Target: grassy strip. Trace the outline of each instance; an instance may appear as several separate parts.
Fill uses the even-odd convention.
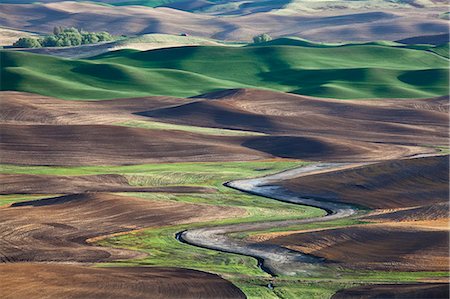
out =
[[[437,148],[440,152],[441,154],[448,155],[450,154],[450,147],[446,146],[435,146],[435,148]]]
[[[233,162],[187,163],[151,164],[121,166],[94,166],[72,167],[34,166],[0,165],[0,173],[7,174],[22,174],[78,176],[83,175],[110,174],[119,174],[124,175],[128,178],[130,185],[143,186],[163,186],[180,185],[203,186],[215,187],[220,190],[226,190],[231,193],[230,189],[222,186],[223,182],[234,179],[254,177],[262,176],[309,164],[304,162],[285,160],[275,160],[273,161]]]
[[[215,128],[194,126],[173,124],[154,121],[128,121],[124,122],[116,123],[116,125],[130,127],[149,129],[156,130],[174,130],[183,131],[202,134],[206,135],[221,136],[261,136],[266,134],[262,133],[249,131],[235,130]]]
[[[186,229],[205,225],[204,223],[195,225],[194,224],[153,229],[144,230],[102,240],[96,243],[98,245],[117,248],[126,248],[145,252],[149,254],[145,259],[121,261],[105,264],[101,266],[150,266],[173,266],[200,270],[227,275],[245,275],[266,277],[267,275],[258,269],[256,260],[252,258],[233,254],[229,254],[200,248],[179,242],[175,238],[176,233]],[[231,221],[223,221],[219,223],[228,223]]]

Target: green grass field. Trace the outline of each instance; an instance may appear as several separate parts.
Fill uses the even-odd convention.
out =
[[[120,174],[130,176],[138,176],[150,178],[155,178],[155,182],[149,186],[190,185],[200,186],[209,185],[213,185],[220,187],[223,182],[233,179],[256,177],[278,172],[308,164],[307,162],[283,160],[275,161],[228,162],[175,163],[130,165],[124,166],[82,166],[78,167],[38,166],[24,166],[5,164],[0,164],[0,173],[5,174],[25,174],[48,175],[63,175],[67,176],[105,174]]]
[[[87,59],[66,59],[34,54],[5,51],[1,51],[2,69],[2,90],[26,91],[66,99],[105,99],[154,95],[165,95],[187,97],[228,88],[261,88],[313,96],[345,99],[392,98],[421,98],[439,96],[448,94],[448,59],[433,52],[444,53],[446,47],[432,49],[428,47],[410,47],[379,43],[336,45],[315,44],[295,39],[284,39],[267,45],[243,47],[206,46],[169,48],[143,52],[135,50],[122,50],[111,52]]]

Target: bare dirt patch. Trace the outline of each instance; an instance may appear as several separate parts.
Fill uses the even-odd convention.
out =
[[[362,299],[376,298],[393,299],[421,299],[426,298],[445,299],[449,297],[449,284],[445,283],[421,283],[419,284],[413,283],[411,284],[390,284],[370,285],[341,290],[331,297],[334,299],[351,299],[355,298]]]
[[[88,194],[70,195],[50,199],[28,202],[16,203],[9,207],[0,208],[0,217],[2,221],[0,225],[1,238],[0,245],[0,261],[5,262],[36,261],[47,262],[99,262],[138,257],[139,253],[126,250],[121,250],[87,245],[86,240],[95,237],[134,230],[142,228],[212,220],[239,216],[246,214],[243,210],[236,208],[162,201],[153,201],[102,193]]]
[[[8,174],[0,174],[0,180],[2,184],[0,187],[0,194],[48,194],[50,190],[55,193],[74,194],[89,192],[159,192],[182,193],[210,193],[215,192],[215,189],[203,187],[187,186],[151,187],[143,187],[131,186],[123,175],[110,174],[82,176],[66,176],[44,175]]]
[[[291,94],[270,91],[246,89],[237,89],[213,93],[202,96],[203,100],[191,103],[184,103],[177,106],[144,111],[139,114],[150,116],[164,121],[182,124],[216,127],[222,127],[252,131],[258,131],[270,134],[281,134],[295,136],[325,137],[346,140],[402,144],[447,144],[448,117],[448,98],[439,98],[419,100],[392,99],[372,100],[345,100],[321,99]]]
[[[448,230],[432,230],[384,225],[366,225],[324,230],[305,233],[295,233],[270,239],[270,244],[278,244],[297,251],[325,258],[329,262],[336,263],[349,268],[404,271],[448,271],[449,267],[449,237]]]
[[[1,132],[1,157],[2,163],[28,165],[116,165],[170,162],[223,161],[231,161],[254,160],[260,158],[268,158],[272,156],[240,146],[241,138],[215,137],[187,132],[155,130],[102,125],[3,125]]]
[[[4,123],[2,133],[2,162],[7,163],[42,165],[84,165],[145,163],[158,162],[250,160],[274,157],[330,161],[381,160],[435,151],[430,148],[417,147],[417,143],[446,145],[448,122],[445,101],[438,99],[409,101],[405,100],[368,101],[360,102],[316,99],[294,95],[266,91],[238,89],[210,94],[198,99],[178,99],[170,97],[154,97],[88,102],[65,101],[42,96],[16,92],[2,92],[0,120]],[[262,132],[270,136],[251,136],[243,137],[217,136],[213,137],[185,131],[144,129],[110,125],[130,121],[144,121],[148,120],[183,125]]]
[[[433,157],[391,161],[333,172],[302,177],[284,181],[279,184],[290,190],[302,195],[318,197],[324,200],[328,200],[351,203],[372,208],[399,208],[425,206],[440,203],[446,203],[448,199],[449,157],[445,156]]]
[[[245,298],[244,294],[232,284],[216,275],[188,269],[155,267],[122,267],[96,268],[71,265],[31,264],[19,263],[15,264],[0,264],[0,286],[2,290],[2,297],[6,299],[31,298],[153,298],[157,299],[162,298],[184,299],[193,298]]]
[[[149,97],[121,99],[98,101],[70,101],[58,99],[30,93],[9,91],[2,91],[0,94],[0,102],[2,109],[0,112],[0,120],[6,124],[42,124],[65,125],[70,124],[74,125],[79,124],[111,124],[127,120],[141,120],[146,119],[133,114],[133,113],[148,109],[159,109],[190,102],[193,100],[170,97]]]
[[[449,259],[448,178],[448,156],[429,157],[382,162],[309,175],[272,183],[270,185],[280,185],[299,196],[310,197],[323,201],[349,203],[377,209],[359,218],[364,221],[374,222],[375,224],[353,225],[336,228],[329,228],[260,234],[250,237],[249,240],[261,244],[282,246],[300,252],[323,258],[328,262],[347,268],[392,271],[448,271]]]

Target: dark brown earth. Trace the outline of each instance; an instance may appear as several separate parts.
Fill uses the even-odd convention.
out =
[[[100,101],[68,101],[25,92],[3,91],[0,94],[0,101],[2,108],[0,112],[0,119],[3,123],[12,124],[51,124],[56,125],[73,124],[111,124],[132,119],[137,120],[142,119],[132,114],[147,109],[159,109],[191,102],[194,100],[180,98],[156,96],[150,97],[120,99]]]
[[[417,207],[403,208],[405,209],[382,210],[378,213],[376,212],[364,217],[365,220],[379,222],[395,221],[399,222],[418,221],[426,221],[443,220],[448,219],[449,215],[449,202],[443,202],[441,203],[434,203],[430,205],[426,205]]]
[[[316,229],[254,235],[250,239],[260,243],[275,244],[305,253],[324,258],[328,262],[347,268],[392,271],[449,271],[449,225],[448,212],[449,156],[437,156],[411,159],[388,161],[329,172],[319,173],[282,181],[275,183],[293,192],[298,196],[309,196],[320,200],[354,204],[376,210],[359,217],[361,221],[376,222],[371,224],[325,229]]]
[[[448,202],[449,195],[448,185],[449,181],[449,156],[437,156],[439,157],[418,158],[414,159],[391,161],[349,169],[297,178],[280,182],[284,187],[298,194],[318,197],[322,199],[355,204],[362,206],[381,209],[392,208],[400,208],[424,206]]]
[[[434,230],[428,229],[389,226],[380,224],[332,229],[303,233],[295,233],[273,238],[267,243],[283,245],[288,248],[324,258],[329,262],[338,264],[347,268],[393,271],[449,271],[449,234],[447,230]]]
[[[186,132],[154,130],[105,125],[2,125],[0,150],[2,162],[8,164],[39,165],[115,165],[172,162],[182,162],[233,161],[252,160],[271,157],[273,156],[239,145],[246,139],[227,137],[215,137]]]
[[[436,151],[430,148],[416,147],[422,144],[445,144],[448,125],[447,106],[444,99],[434,99],[418,101],[350,101],[322,100],[274,92],[251,90],[233,90],[207,95],[207,98],[185,100],[165,97],[153,97],[95,102],[65,101],[18,92],[3,92],[1,98],[2,109],[1,156],[3,163],[40,165],[117,165],[143,163],[193,161],[236,161],[275,158],[287,158],[331,161],[382,160]],[[268,136],[215,136],[181,131],[132,128],[112,125],[129,121],[148,121],[146,120],[198,126],[264,132]]]
[[[293,136],[308,136],[334,138],[345,140],[361,141],[396,144],[436,144],[447,145],[449,116],[448,111],[448,97],[419,100],[402,100],[388,99],[364,101],[358,100],[345,100],[321,99],[285,93],[247,89],[236,89],[204,95],[199,101],[191,103],[184,103],[177,106],[152,110],[139,113],[167,122],[182,124],[256,131],[272,134],[281,134]]]
[[[208,193],[215,192],[215,189],[211,188],[192,186],[145,187],[131,186],[126,178],[121,175],[111,174],[80,176],[66,176],[44,175],[8,174],[0,174],[0,180],[2,183],[0,187],[0,194],[47,194],[51,191],[56,194],[62,193],[65,194],[75,194],[89,192],[159,192],[182,193]]]
[[[92,238],[144,228],[212,220],[239,216],[246,214],[243,210],[235,208],[196,204],[189,204],[167,201],[155,201],[103,193],[86,193],[77,195],[69,195],[36,201],[16,203],[8,207],[0,208],[0,261],[5,262],[101,262],[138,257],[141,253],[125,250],[121,250],[89,245],[86,240]]]
[[[342,290],[333,295],[331,299],[422,299],[426,298],[433,299],[445,299],[449,298],[449,284],[445,283],[425,283],[417,284],[413,283],[411,284],[387,284],[363,286]]]
[[[194,270],[174,268],[152,267],[120,267],[97,268],[72,265],[66,265],[22,263],[14,264],[0,264],[0,287],[3,299],[66,298],[141,298],[164,299],[168,298],[179,299],[203,298],[207,299],[212,298],[245,298],[245,294],[232,284],[216,275]]]

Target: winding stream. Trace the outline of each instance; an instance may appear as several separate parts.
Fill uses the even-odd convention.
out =
[[[273,228],[285,227],[293,225],[328,221],[348,217],[357,212],[352,206],[346,204],[324,201],[299,196],[279,186],[273,185],[275,182],[316,173],[332,171],[364,165],[360,163],[318,163],[285,171],[275,174],[257,178],[238,180],[225,183],[225,186],[244,192],[294,204],[299,204],[321,208],[327,212],[326,216],[306,219],[260,222],[225,225],[186,230],[178,233],[176,237],[179,241],[199,247],[248,256],[256,258],[261,269],[274,277],[278,274],[289,275],[294,275],[302,273],[310,273],[318,268],[318,263],[324,262],[322,259],[285,248],[279,245],[254,243],[248,241],[235,239],[229,236],[230,233],[236,233],[250,231],[267,230]]]

